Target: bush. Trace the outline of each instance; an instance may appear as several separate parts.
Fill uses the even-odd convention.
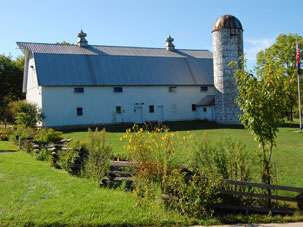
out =
[[[220,180],[216,178],[202,178],[196,174],[192,175],[190,179],[186,180],[185,175],[176,170],[174,170],[168,178],[166,183],[165,194],[171,195],[171,199],[166,203],[169,208],[175,209],[180,213],[187,216],[192,217],[199,218],[208,217],[212,215],[214,211],[213,206],[222,202],[219,195],[219,189],[221,186]]]
[[[65,137],[63,137],[63,133],[59,131],[55,131],[54,129],[48,128],[50,129],[43,128],[39,130],[38,130],[35,136],[34,135],[34,140],[38,142],[48,143],[52,142],[56,142],[61,140]]]
[[[48,149],[42,148],[44,149],[41,149],[39,153],[35,153],[34,156],[36,160],[43,161],[47,161],[51,159],[51,151],[46,150]]]
[[[22,126],[24,125],[21,125],[17,126],[15,131],[13,133],[11,137],[12,140],[16,142],[19,142],[17,141],[15,140],[19,138],[20,140],[29,139],[33,139],[35,135],[36,131],[36,130],[30,127]]]
[[[204,176],[210,179],[225,179],[243,181],[247,181],[251,180],[251,167],[253,166],[255,158],[245,150],[245,146],[239,142],[232,138],[227,138],[226,140],[215,143],[210,141],[209,142],[205,135],[201,142],[197,144],[197,149],[194,150],[193,155],[191,159],[191,167],[197,175]],[[228,195],[223,195],[219,195],[222,200],[222,203],[232,205],[245,205],[249,206],[256,202],[256,199],[249,197],[239,197]],[[253,192],[254,189],[242,186],[237,185],[231,185],[221,184],[221,189],[226,190],[238,191],[245,192]]]
[[[75,174],[79,174],[84,168],[84,158],[85,160],[84,154],[80,154],[84,152],[84,148],[85,144],[80,142],[79,140],[75,140],[71,142],[67,145],[67,150],[62,150],[58,151],[58,157],[57,166],[66,170],[67,172]]]
[[[8,141],[10,137],[13,133],[13,129],[11,128],[0,128],[0,141]]]
[[[159,187],[163,191],[166,182],[173,170],[177,168],[175,157],[174,153],[176,149],[182,145],[182,148],[186,149],[188,144],[184,143],[185,140],[180,140],[179,133],[171,132],[166,128],[155,127],[155,128],[151,130],[140,128],[135,124],[132,128],[127,130],[125,135],[121,139],[127,140],[129,144],[126,147],[130,160],[137,164],[133,167],[135,174],[133,177],[135,190],[135,193],[144,200],[140,201],[155,199]]]
[[[102,179],[109,168],[109,163],[111,155],[112,149],[112,147],[106,144],[106,140],[105,139],[106,133],[104,128],[102,131],[98,131],[98,127],[94,132],[90,129],[88,131],[88,139],[85,144],[85,148],[87,151],[87,159],[85,160],[84,175],[89,178],[90,178],[99,183],[101,183]]]
[[[38,108],[36,104],[28,103],[24,100],[20,100],[22,101],[16,101],[9,103],[9,119],[13,119],[11,120],[16,122],[15,123],[19,125],[23,125],[27,127],[35,127],[37,123],[41,122],[43,118],[43,113],[42,115],[41,109]]]
[[[245,146],[232,138],[228,138],[224,141],[216,143],[212,143],[204,136],[202,142],[198,143],[196,148],[193,152],[193,156],[191,159],[191,168],[197,171],[200,176],[213,176],[224,179],[238,180],[243,181],[247,181],[251,180],[251,167],[252,167],[254,158],[245,150]]]

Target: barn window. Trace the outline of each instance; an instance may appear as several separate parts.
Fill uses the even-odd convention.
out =
[[[116,114],[121,114],[121,106],[116,106]]]
[[[203,109],[204,112],[207,112],[207,108],[205,106]]]
[[[115,93],[119,93],[123,92],[123,88],[121,87],[114,87],[113,90]]]
[[[171,104],[171,113],[177,113],[177,105],[175,104]]]
[[[204,92],[208,91],[208,87],[206,86],[202,86],[201,88],[200,86],[200,91],[203,92]]]
[[[81,107],[77,107],[77,116],[82,116],[83,114],[83,108]]]
[[[169,92],[174,93],[178,92],[177,91],[177,87],[169,87]]]
[[[149,107],[149,111],[150,113],[154,113],[154,105],[150,105]]]
[[[74,93],[84,93],[84,88],[78,87],[79,88],[74,88]]]
[[[196,111],[196,104],[192,104],[192,111]]]

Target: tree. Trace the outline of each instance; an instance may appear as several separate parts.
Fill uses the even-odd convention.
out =
[[[292,114],[294,109],[298,103],[297,79],[296,62],[296,39],[298,39],[299,46],[303,47],[303,41],[302,37],[301,37],[296,34],[291,34],[287,35],[283,34],[280,34],[273,45],[263,51],[262,51],[257,54],[257,70],[262,71],[267,64],[268,58],[275,62],[283,68],[283,76],[285,81],[285,85],[288,89],[286,90],[287,94],[286,99],[287,97],[287,108],[288,112],[287,116],[289,120],[293,121],[293,116]]]
[[[22,92],[23,71],[24,57],[17,58],[16,60],[12,60],[12,58],[8,56],[0,55],[0,120],[6,118],[7,118],[7,106],[9,102],[26,98]]]
[[[56,44],[67,45],[72,45],[72,44],[66,41],[61,41],[63,42],[56,42]]]
[[[252,75],[252,71],[247,71],[245,67],[245,61],[243,61],[243,67],[236,69],[236,63],[231,63],[235,69],[234,75],[238,84],[239,97],[236,100],[243,112],[240,116],[240,119],[245,128],[252,132],[255,138],[258,142],[261,148],[263,168],[262,175],[262,181],[267,184],[271,183],[270,165],[272,154],[272,148],[276,145],[275,140],[277,136],[278,128],[284,121],[285,110],[287,103],[287,97],[288,93],[286,85],[287,82],[284,76],[284,67],[269,56],[265,56],[263,66],[264,67],[258,68],[254,71],[256,76]]]

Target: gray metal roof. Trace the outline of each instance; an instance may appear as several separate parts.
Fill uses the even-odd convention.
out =
[[[17,43],[20,48],[31,51],[34,55],[39,86],[99,86],[106,85],[111,86],[154,85],[213,85],[213,68],[212,53],[204,50],[183,50],[167,51],[166,49],[154,48],[120,47],[98,46],[90,46],[87,48],[81,48],[75,45],[46,44],[30,43]]]

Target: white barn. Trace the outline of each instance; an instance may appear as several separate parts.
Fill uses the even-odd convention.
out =
[[[91,125],[123,123],[129,122],[140,123],[148,121],[155,122],[203,119],[216,121],[215,111],[215,98],[216,90],[214,84],[213,54],[206,50],[183,50],[174,48],[172,37],[167,38],[165,48],[148,48],[89,45],[85,38],[86,34],[81,31],[78,35],[79,40],[77,45],[48,44],[38,43],[16,42],[25,56],[23,91],[26,92],[26,98],[29,102],[36,103],[42,110],[45,116],[42,125],[47,127]]]

